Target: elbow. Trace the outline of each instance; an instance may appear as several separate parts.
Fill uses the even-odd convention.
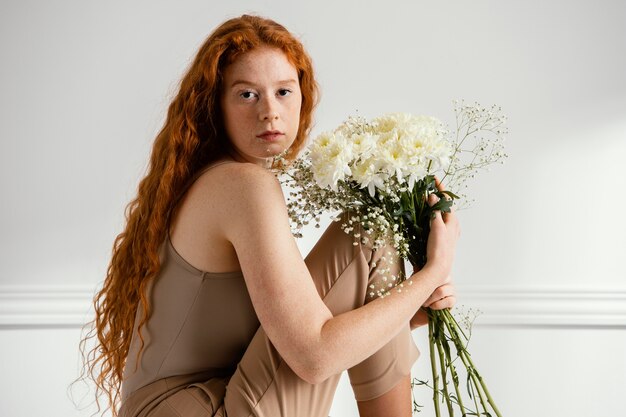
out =
[[[310,384],[318,384],[326,380],[334,374],[322,364],[325,362],[318,360],[312,360],[310,361],[303,362],[295,364],[291,368],[297,376],[306,382]]]
[[[294,371],[298,377],[308,383],[313,385],[321,383],[330,377],[324,373],[313,370],[308,370],[304,371],[302,370],[298,372]]]
[[[343,369],[339,369],[336,357],[333,353],[333,346],[328,346],[328,343],[323,343],[321,334],[317,334],[313,337],[309,338],[301,343],[292,350],[287,351],[287,356],[283,356],[288,365],[298,377],[308,383],[313,385],[321,383],[336,374],[340,373]]]

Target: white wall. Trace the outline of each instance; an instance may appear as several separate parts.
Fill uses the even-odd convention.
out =
[[[282,1],[111,1],[59,0],[54,2],[5,0],[0,5],[0,231],[0,415],[9,417],[89,415],[75,409],[65,395],[67,384],[76,376],[78,327],[85,319],[91,295],[104,275],[113,239],[123,226],[123,211],[144,172],[150,148],[178,79],[200,43],[217,23],[247,11],[272,17],[300,36],[314,59],[323,93],[313,134],[331,128],[356,111],[368,117],[390,111],[428,113],[451,122],[451,99],[501,104],[510,121],[507,164],[480,177],[471,190],[479,202],[460,214],[463,228],[455,272],[464,304],[483,309],[471,349],[506,416],[603,416],[624,413],[619,401],[626,385],[626,286],[622,255],[626,252],[624,208],[626,181],[626,3],[619,0],[475,1],[298,2]],[[331,412],[333,416],[357,415],[344,379]],[[426,377],[426,348],[414,371]],[[316,239],[313,229],[300,247],[305,254]],[[415,333],[418,344],[425,346],[422,332]]]

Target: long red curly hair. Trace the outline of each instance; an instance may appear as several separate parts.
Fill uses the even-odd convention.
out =
[[[169,214],[185,185],[207,164],[225,155],[230,149],[230,143],[224,130],[220,99],[224,69],[242,54],[261,46],[275,47],[283,51],[298,73],[302,97],[299,129],[294,142],[287,154],[287,161],[295,158],[304,144],[312,123],[312,114],[318,98],[318,89],[310,58],[299,41],[281,25],[271,20],[255,16],[245,15],[226,21],[214,30],[200,48],[193,62],[180,82],[179,90],[169,107],[164,125],[154,141],[147,174],[140,182],[137,196],[126,208],[126,227],[114,240],[111,260],[102,289],[94,296],[95,318],[88,326],[90,330],[80,343],[84,361],[83,376],[94,380],[96,387],[96,401],[100,410],[100,397],[104,394],[113,415],[117,415],[123,371],[128,353],[136,314],[140,303],[143,311],[138,323],[142,349],[141,327],[147,322],[151,311],[146,292],[147,286],[157,275],[160,269],[159,248],[166,235]],[[93,340],[96,346],[88,350],[87,345]]]

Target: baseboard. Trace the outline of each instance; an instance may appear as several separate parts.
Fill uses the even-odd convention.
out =
[[[583,289],[524,287],[489,287],[468,286],[459,288],[458,307],[463,308],[479,309],[482,313],[475,322],[475,326],[588,327],[626,327],[626,288]],[[92,319],[92,301],[95,288],[83,286],[0,286],[0,328],[29,328],[80,327]]]

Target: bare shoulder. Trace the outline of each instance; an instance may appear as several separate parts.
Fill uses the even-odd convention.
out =
[[[272,202],[278,202],[284,204],[284,200],[281,187],[279,181],[273,173],[267,169],[251,163],[227,163],[215,168],[210,186],[228,203],[232,203],[240,206],[243,204],[255,202],[260,198],[264,198],[267,204],[272,204]]]
[[[196,214],[210,213],[213,218],[221,212],[229,213],[230,204],[239,204],[244,196],[248,195],[252,191],[261,190],[275,186],[280,186],[275,176],[270,172],[255,164],[231,161],[226,163],[219,162],[202,173],[187,191],[179,207],[180,211],[193,207]]]
[[[217,165],[204,172],[188,191],[174,213],[170,234],[173,245],[182,256],[198,269],[217,272],[237,270],[241,268],[236,252],[238,246],[243,241],[250,241],[255,232],[259,232],[264,228],[258,224],[262,223],[268,227],[275,227],[277,223],[284,225],[288,223],[286,207],[279,181],[272,172],[254,164],[234,162]]]
[[[276,176],[269,170],[253,163],[243,162],[234,162],[232,163],[221,164],[218,168],[217,166],[214,171],[219,171],[220,175],[230,178],[233,181],[242,182],[242,186],[246,183],[264,182],[270,180],[277,182]]]
[[[280,183],[276,176],[269,170],[251,163],[227,163],[216,167],[207,172],[206,178],[200,178],[199,186],[210,194],[210,201],[207,201],[207,205],[211,206],[211,212],[215,214],[219,229],[223,230],[223,236],[232,241],[233,236],[226,236],[238,230],[245,230],[248,226],[265,221],[288,223],[286,204]]]

